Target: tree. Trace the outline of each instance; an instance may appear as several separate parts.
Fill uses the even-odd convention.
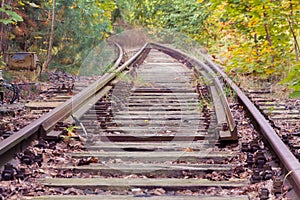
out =
[[[8,26],[10,30],[3,31],[7,36],[7,48],[13,49],[13,51],[34,51],[38,53],[45,66],[50,66],[55,63],[56,66],[79,66],[82,60],[94,46],[109,36],[112,31],[112,14],[116,8],[115,0],[98,0],[92,2],[88,0],[56,0],[56,7],[53,15],[53,1],[39,1],[35,0],[31,1],[11,1],[10,4],[12,10],[22,17],[23,21],[14,22]],[[53,16],[55,17],[55,23],[51,23]],[[51,62],[47,57],[51,54]],[[53,42],[49,42],[51,37]]]
[[[47,59],[44,65],[45,70],[48,71],[48,66],[51,60],[52,54],[53,41],[54,33],[55,20],[56,0],[53,0],[52,11],[52,13],[51,28],[49,40],[49,44],[47,56]]]
[[[0,10],[0,17],[1,15],[0,24],[0,56],[2,56],[8,49],[9,31],[8,33],[9,25],[11,24],[15,24],[18,22],[19,22],[23,21],[22,17],[12,10],[12,8],[10,5],[10,1],[8,0],[3,0],[1,1]]]
[[[289,73],[298,73],[296,76],[288,75],[293,80],[297,77],[298,81],[292,81],[300,84],[299,76],[299,71],[293,69],[299,69],[299,44],[297,40],[299,33],[300,6],[298,0],[280,0],[276,1],[270,0],[259,1],[255,0],[228,0],[224,1],[220,0],[208,0],[188,1],[176,0],[172,1],[168,0],[143,1],[139,0],[118,1],[121,6],[123,16],[131,22],[151,29],[172,30],[180,33],[185,34],[201,43],[211,47],[211,51],[223,57],[222,64],[226,65],[229,72],[235,75],[239,74],[259,76],[264,79],[272,79],[281,80]]]
[[[68,67],[80,66],[83,58],[87,56],[90,50],[109,36],[112,31],[112,14],[116,8],[116,3],[112,0],[105,0],[92,2],[88,0],[69,0],[65,1],[57,1],[56,16],[55,34],[53,38],[53,58],[57,66],[62,65]]]

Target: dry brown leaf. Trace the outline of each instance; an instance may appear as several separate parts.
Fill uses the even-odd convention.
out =
[[[166,191],[165,190],[161,188],[158,188],[154,190],[153,193],[155,195],[160,196],[166,193]]]
[[[193,149],[189,147],[185,148],[182,148],[182,151],[187,152],[193,152]]]

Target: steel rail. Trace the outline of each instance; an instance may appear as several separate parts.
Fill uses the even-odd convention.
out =
[[[78,94],[50,112],[30,124],[6,139],[0,142],[0,154],[1,158],[0,162],[0,166],[8,161],[8,151],[10,154],[9,159],[18,151],[22,151],[31,140],[31,138],[36,138],[48,133],[58,121],[70,116],[71,112],[78,110],[82,104],[97,92],[106,86],[109,82],[113,80],[128,67],[142,62],[145,57],[151,48],[162,51],[180,60],[185,63],[190,67],[197,66],[200,71],[204,69],[213,79],[216,84],[220,86],[221,85],[218,79],[219,75],[222,76],[224,80],[236,93],[239,99],[245,106],[256,122],[258,129],[265,137],[281,161],[287,171],[291,172],[289,176],[289,179],[299,194],[300,192],[300,163],[288,148],[281,140],[274,130],[264,117],[259,111],[245,95],[239,87],[216,65],[208,58],[204,54],[205,63],[178,50],[155,43],[146,43],[134,56],[118,68],[118,64],[123,59],[119,57],[115,64],[110,71],[106,73],[96,82]],[[235,129],[235,124],[229,125],[231,130]],[[219,74],[217,76],[213,71],[215,71]],[[222,94],[220,98],[226,98]],[[228,110],[224,111],[228,113]]]
[[[231,140],[237,140],[236,126],[231,112],[227,100],[226,96],[219,79],[217,77],[216,73],[208,66],[202,62],[198,59],[176,49],[171,48],[157,43],[149,43],[150,47],[164,52],[186,64],[190,67],[192,67],[208,79],[214,83],[211,87],[211,91],[215,105],[217,114],[218,125],[218,129],[220,136],[220,141]]]
[[[151,47],[163,51],[172,55],[178,53],[182,61],[187,63],[191,65],[200,66],[205,69],[208,73],[214,77],[214,80],[217,85],[221,85],[219,78],[221,76],[225,83],[228,84],[248,111],[253,120],[255,121],[256,127],[264,136],[280,160],[282,164],[289,174],[288,178],[293,186],[299,199],[300,197],[300,163],[298,160],[289,149],[283,142],[275,131],[265,118],[261,113],[251,101],[235,83],[212,61],[205,54],[201,54],[204,59],[204,63],[195,58],[188,55],[178,50],[173,49],[156,43],[150,43]],[[230,112],[229,107],[226,107],[226,112],[229,113]],[[233,118],[232,121],[230,124],[233,123]]]
[[[261,113],[257,108],[251,101],[237,85],[222,71],[220,67],[219,67],[206,56],[202,55],[206,62],[211,68],[219,73],[227,84],[229,85],[236,94],[240,101],[245,106],[255,122],[258,130],[263,134],[267,141],[271,146],[283,165],[289,174],[290,173],[288,177],[295,189],[299,199],[300,199],[300,162],[293,154],[280,138],[276,132]]]
[[[184,63],[189,67],[193,67],[197,72],[204,75],[214,82],[214,84],[217,89],[217,96],[219,97],[224,109],[228,123],[229,128],[232,134],[232,138],[237,139],[236,132],[236,127],[234,122],[220,81],[219,76],[223,78],[225,83],[229,85],[235,92],[239,99],[247,109],[252,117],[255,121],[258,129],[264,136],[281,161],[282,164],[289,173],[289,179],[293,185],[298,194],[300,194],[300,164],[297,159],[279,137],[275,131],[256,107],[252,103],[235,83],[215,64],[207,57],[203,55],[205,62],[202,62],[196,58],[188,55],[178,50],[156,43],[147,43],[130,59],[120,66],[119,65],[122,59],[121,54],[123,54],[122,48],[118,45],[117,46],[120,54],[113,67],[98,80],[84,90],[40,118],[34,121],[29,125],[25,127],[6,139],[0,142],[0,166],[7,162],[18,151],[23,151],[31,141],[32,139],[44,136],[52,130],[56,123],[70,116],[74,112],[78,111],[84,105],[98,92],[104,91],[108,84],[119,76],[118,75],[131,66],[139,65],[145,58],[151,49],[156,49],[168,54]]]
[[[120,67],[118,67],[121,62],[123,55],[123,51],[120,45],[116,44],[119,52],[119,55],[114,64],[110,73],[106,73],[97,81],[84,90],[51,111],[38,119],[34,121],[9,137],[5,139],[0,142],[0,166],[2,166],[11,159],[16,153],[24,150],[30,143],[34,139],[45,136],[54,126],[57,122],[65,118],[70,115],[73,111],[77,109],[96,92],[103,88],[106,84],[117,76],[117,74],[114,70],[115,68],[117,72],[120,68],[125,69],[129,64],[137,59],[140,55],[136,55],[131,59]]]
[[[102,77],[87,88],[70,99],[60,106],[54,109],[54,112],[50,112],[48,117],[42,124],[42,131],[43,135],[47,134],[55,125],[57,122],[62,120],[69,116],[70,116],[71,112],[75,112],[76,111],[98,91],[105,87],[108,83],[114,79],[123,71],[130,65],[134,65],[134,63],[138,61],[143,54],[146,49],[145,48],[146,45],[130,59],[122,65],[119,67],[117,67],[117,64],[110,70],[102,76]],[[117,60],[121,62],[121,59]]]

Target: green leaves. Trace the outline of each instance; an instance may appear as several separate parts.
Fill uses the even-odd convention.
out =
[[[158,0],[154,4],[148,1],[144,2],[136,0],[131,0],[130,2],[133,9],[131,15],[135,21],[141,25],[156,29],[166,29],[186,34],[202,43],[206,40],[207,45],[211,46],[215,49],[215,53],[226,58],[222,64],[227,64],[228,70],[236,74],[251,74],[266,79],[274,77],[283,79],[290,70],[288,77],[299,78],[299,73],[293,76],[293,70],[299,56],[299,44],[296,37],[300,34],[299,27],[300,12],[297,11],[300,7],[296,0],[282,0],[278,1],[266,0],[255,0],[251,1],[245,0],[228,0],[224,1],[216,0],[204,1],[206,0],[190,1],[175,0],[171,2],[166,0]],[[298,90],[300,81],[289,82],[294,90]],[[134,9],[137,7],[142,8],[140,11]]]
[[[291,98],[299,98],[300,96],[300,63],[298,62],[294,62],[295,66],[290,72],[286,78],[280,83],[285,84],[289,84],[289,89],[290,87],[293,91],[290,95]]]
[[[134,0],[126,1],[131,3],[128,5],[123,1],[119,1],[118,4],[122,7],[126,7],[122,13],[125,19],[129,19],[130,22],[156,30],[161,30],[166,29],[171,31],[175,31],[180,33],[187,34],[192,38],[201,38],[204,36],[202,31],[203,21],[208,18],[210,10],[211,3],[206,0],[196,1],[198,0],[187,1],[177,0],[171,1],[167,0],[145,1]]]
[[[61,64],[70,64],[80,66],[82,61],[94,47],[109,36],[113,29],[112,24],[112,14],[116,8],[116,3],[112,0],[91,1],[89,0],[70,0],[66,1],[59,1],[58,3],[56,35],[55,40],[57,41],[57,45],[56,45],[59,50],[55,56],[57,60],[61,61]],[[67,44],[59,42],[60,40],[68,41]],[[74,58],[70,62],[69,58]]]
[[[296,37],[300,34],[299,29],[299,23],[300,15],[295,11],[299,8],[299,3],[293,0],[286,0],[274,1],[268,0],[262,1],[232,0],[228,0],[221,3],[216,10],[205,23],[211,23],[211,17],[219,16],[222,20],[215,27],[215,32],[222,30],[216,43],[220,43],[228,48],[224,53],[224,49],[216,49],[216,53],[222,53],[222,55],[229,58],[225,63],[229,71],[235,75],[240,74],[252,75],[267,79],[276,77],[282,79],[288,74],[289,80],[285,83],[289,83],[291,88],[296,91],[299,90],[300,83],[299,79],[300,75],[299,71],[295,72],[299,56],[299,47],[295,44],[299,44]],[[210,1],[218,3],[218,1]],[[222,14],[217,14],[218,11]]]
[[[55,53],[54,58],[63,65],[80,65],[82,61],[94,47],[113,33],[113,25],[117,17],[121,16],[125,20],[135,26],[142,26],[150,29],[154,32],[174,32],[187,37],[183,39],[173,35],[163,34],[166,39],[179,43],[190,38],[210,48],[210,53],[214,52],[220,63],[227,66],[228,71],[236,75],[242,74],[258,76],[267,79],[275,77],[282,80],[298,93],[300,85],[299,76],[299,63],[300,7],[299,0],[189,0],[98,0],[94,1],[88,0],[58,0],[57,5],[55,35],[53,49]],[[18,8],[13,9],[8,6],[0,8],[0,12],[8,17],[0,20],[3,24],[17,24],[11,32],[11,38],[19,41],[24,40],[31,44],[38,44],[38,48],[45,48],[50,25],[47,13],[51,11],[51,1],[17,1]],[[36,38],[40,38],[37,42]]]
[[[5,7],[0,8],[0,14],[1,12],[6,14],[8,18],[0,19],[0,23],[2,23],[6,25],[9,24],[15,24],[15,23],[23,21],[23,18],[15,12],[11,10],[11,7],[7,5],[3,6]]]

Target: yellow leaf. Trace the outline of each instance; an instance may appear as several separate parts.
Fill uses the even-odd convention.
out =
[[[193,149],[189,147],[187,148],[183,148],[182,151],[187,152],[193,152]]]
[[[18,1],[18,4],[24,6],[26,5],[21,1]]]

